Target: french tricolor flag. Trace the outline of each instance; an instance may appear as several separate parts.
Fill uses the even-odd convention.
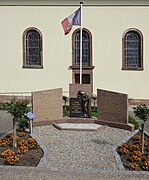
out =
[[[68,17],[64,19],[61,23],[65,34],[66,36],[71,30],[73,25],[81,25],[81,8],[78,9],[72,14]]]

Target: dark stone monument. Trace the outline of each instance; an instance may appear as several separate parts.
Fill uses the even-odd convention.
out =
[[[82,117],[85,118],[89,118],[90,116],[90,110],[89,106],[90,102],[89,96],[83,91],[78,91],[77,95],[78,96],[76,97],[81,99],[82,109]]]
[[[91,84],[69,84],[69,96],[70,100],[72,98],[80,98],[81,100],[81,118],[90,118],[91,106],[91,98],[90,98],[92,94],[92,88]],[[77,116],[72,116],[75,117]],[[80,93],[81,91],[81,95]],[[71,115],[71,112],[70,113]]]
[[[128,130],[133,130],[133,126],[132,125],[128,123],[128,95],[126,94],[119,93],[105,90],[99,89],[97,91],[97,121],[99,124],[108,125],[112,127],[120,128]]]
[[[88,95],[83,91],[78,91],[77,96],[77,98],[70,98],[70,117],[76,117],[89,118],[90,116],[90,99]]]
[[[80,98],[70,98],[70,117],[82,117],[82,103]]]

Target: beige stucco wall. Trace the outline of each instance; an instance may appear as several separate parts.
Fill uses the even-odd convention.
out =
[[[129,98],[149,98],[149,88],[148,84],[149,78],[148,80],[149,74],[149,56],[148,49],[149,45],[148,20],[148,14],[149,10],[148,8],[132,7],[112,7],[114,8],[107,7],[103,7],[98,10],[98,8],[94,8],[92,16],[98,22],[98,26],[88,25],[88,27],[94,35],[93,39],[94,49],[93,53],[94,57],[94,63],[95,67],[94,74],[95,90],[99,87],[105,89],[111,90],[118,91],[129,94]],[[144,71],[121,71],[122,65],[122,36],[125,30],[130,28],[137,28],[142,32],[143,36],[143,55]],[[89,14],[86,19],[91,21]],[[96,13],[99,13],[98,18],[96,18]],[[91,11],[89,9],[85,11],[88,15],[87,11]]]
[[[68,91],[71,80],[71,72],[68,68],[71,64],[72,57],[71,54],[71,38],[72,32],[78,27],[74,27],[69,35],[65,36],[63,35],[63,31],[61,25],[61,21],[75,11],[77,7],[71,6],[0,6],[0,20],[1,24],[0,33],[0,60],[1,64],[0,69],[0,92],[27,92],[58,88],[63,88],[63,91]],[[148,21],[149,17],[149,7],[128,6],[84,6],[83,11],[83,25],[92,33],[93,39],[93,65],[95,66],[94,73],[94,94],[97,88],[118,91],[129,94],[129,98],[144,98],[149,99],[149,88],[148,84],[149,78],[149,50],[148,52],[149,44],[149,25]],[[122,36],[125,30],[131,28],[138,28],[143,34],[143,53],[144,71],[122,71]],[[23,62],[22,41],[22,33],[29,27],[36,27],[42,32],[43,38],[43,61],[44,69],[22,69]]]

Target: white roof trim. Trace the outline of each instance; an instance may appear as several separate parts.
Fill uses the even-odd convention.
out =
[[[71,6],[79,6],[80,4],[80,0],[0,0],[0,5],[3,6],[66,6],[64,5]],[[144,6],[149,5],[149,0],[82,0],[82,1],[84,4],[84,6]]]

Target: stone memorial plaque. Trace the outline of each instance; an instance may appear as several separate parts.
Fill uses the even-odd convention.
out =
[[[97,120],[99,124],[111,126],[112,127],[124,129],[133,131],[133,127],[132,125],[128,123],[128,95],[126,94],[110,91],[101,89],[97,89]]]
[[[45,123],[42,124],[46,125],[49,124],[53,124],[53,120],[57,120],[62,119],[63,115],[63,103],[62,92],[62,88],[57,88],[59,89],[55,89],[42,91],[33,92],[32,95],[32,99],[33,113],[37,116],[35,121],[33,122],[36,124],[41,123],[41,121]]]
[[[82,108],[81,99],[79,98],[70,98],[70,117],[81,117],[82,115]]]
[[[111,91],[104,90],[98,89],[97,92],[97,106],[99,114],[98,115],[98,119],[103,120],[103,119],[107,121],[114,122],[118,123],[127,124],[128,114],[128,96],[127,94],[119,93]]]

